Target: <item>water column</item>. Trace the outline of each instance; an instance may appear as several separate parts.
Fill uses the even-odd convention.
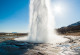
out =
[[[55,24],[54,19],[51,9],[50,5],[51,7],[50,2],[50,0],[30,0],[30,27],[29,40],[30,42],[41,43],[52,43],[63,42],[64,38],[61,37],[56,35],[54,29],[54,24],[55,26],[54,22]]]

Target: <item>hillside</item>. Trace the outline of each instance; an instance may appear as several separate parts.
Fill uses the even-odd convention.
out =
[[[57,32],[60,34],[69,35],[80,36],[80,21],[75,23],[74,23],[66,27],[62,27],[57,29]]]
[[[77,22],[72,24],[67,27],[75,26],[79,26],[80,25],[80,21]]]

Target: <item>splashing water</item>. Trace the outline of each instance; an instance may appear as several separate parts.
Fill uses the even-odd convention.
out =
[[[54,18],[52,14],[52,11],[50,5],[51,7],[50,2],[50,0],[30,0],[30,28],[29,41],[39,43],[54,43],[63,42],[65,39],[59,36],[57,36],[54,30],[54,24],[55,26],[54,22],[55,24],[54,19]]]
[[[51,4],[50,6],[50,0],[30,0],[30,31],[27,41],[37,43],[55,43],[53,44],[63,42],[67,39],[62,38],[62,36],[55,35],[57,34],[55,32],[54,29],[55,22],[54,17],[52,13],[51,6],[50,8]]]

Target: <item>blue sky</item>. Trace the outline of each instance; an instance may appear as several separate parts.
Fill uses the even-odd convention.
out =
[[[0,0],[0,32],[27,32],[28,31],[29,19],[29,0]]]
[[[62,5],[61,6],[61,8],[63,8],[61,11],[61,13],[57,13],[57,14],[54,13],[56,25],[56,28],[59,28],[60,27],[69,25],[78,21],[80,21],[80,0],[51,0],[53,1],[52,4],[53,8],[55,5],[58,6]],[[59,5],[57,5],[57,4],[58,4]]]
[[[30,29],[28,27],[29,25],[29,0],[0,0],[0,32],[26,32]],[[57,13],[57,15],[55,11],[55,14],[53,11],[54,18],[55,16],[56,28],[64,26],[66,26],[75,22],[80,21],[80,0],[52,0],[52,5],[53,7],[58,4],[58,5],[62,5],[60,7],[64,9],[60,12],[62,13]]]

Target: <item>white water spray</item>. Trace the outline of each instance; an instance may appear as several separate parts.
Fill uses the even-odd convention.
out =
[[[15,40],[21,41],[25,41],[26,40],[30,42],[39,43],[54,43],[52,44],[60,43],[66,41],[66,39],[65,39],[61,36],[56,35],[55,31],[54,30],[55,24],[54,15],[52,13],[50,2],[50,0],[30,0],[30,31],[29,36],[25,38],[26,37],[20,38],[16,38]]]
[[[59,36],[57,36],[54,30],[54,24],[55,26],[54,22],[55,24],[54,20],[54,16],[52,15],[52,11],[50,5],[51,7],[50,2],[50,0],[30,0],[30,27],[29,40],[30,42],[43,43],[56,43],[63,42],[65,39]]]

